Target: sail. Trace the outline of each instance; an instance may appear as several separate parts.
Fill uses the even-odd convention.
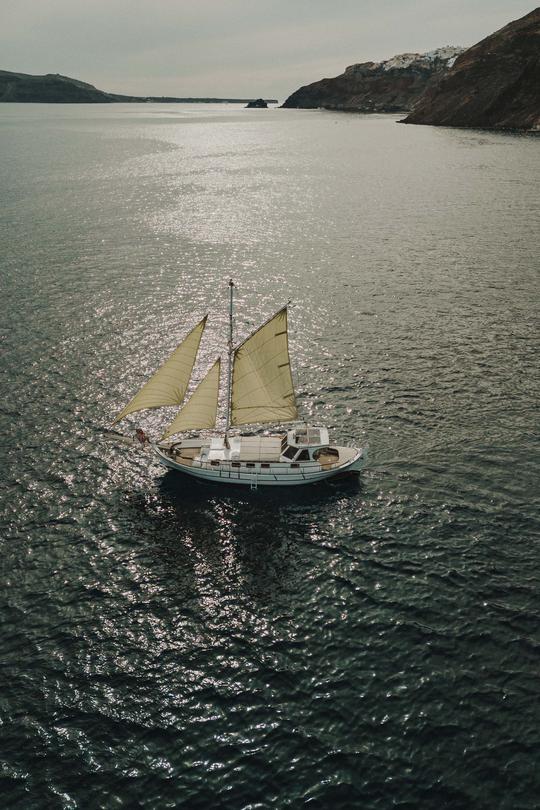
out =
[[[183,431],[195,429],[209,429],[215,427],[218,403],[220,372],[220,358],[218,358],[207,374],[200,383],[187,403],[179,412],[163,434],[162,439]]]
[[[141,410],[181,404],[185,396],[203,332],[206,324],[207,316],[205,316],[192,330],[156,372],[117,416],[113,422],[115,424],[129,414]]]
[[[284,307],[239,346],[234,352],[232,382],[231,409],[231,424],[236,425],[293,421],[298,417],[288,351],[287,308]]]

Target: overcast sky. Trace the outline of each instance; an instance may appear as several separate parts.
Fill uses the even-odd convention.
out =
[[[39,74],[56,72],[81,79],[107,91],[140,95],[274,97],[281,100],[303,84],[337,74],[354,62],[385,59],[400,52],[429,50],[442,45],[471,45],[500,27],[532,10],[535,5],[518,0],[0,0],[0,69]]]

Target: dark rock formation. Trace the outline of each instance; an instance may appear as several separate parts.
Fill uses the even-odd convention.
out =
[[[291,95],[281,106],[291,108],[321,108],[347,111],[370,112],[402,112],[411,110],[414,104],[430,84],[446,71],[463,49],[451,46],[447,46],[424,54],[410,53],[402,54],[382,62],[369,62],[357,64],[347,67],[344,73],[334,78],[324,79],[301,88]]]
[[[75,79],[57,74],[49,74],[40,76],[4,71],[0,71],[0,102],[55,103],[102,103],[123,102],[194,103],[247,103],[250,99],[188,98],[160,97],[138,97],[107,93],[96,88],[92,85]],[[277,102],[273,98],[270,102]]]
[[[268,106],[267,102],[264,99],[260,98],[255,100],[250,101],[246,104],[246,108],[267,108]]]
[[[451,126],[535,130],[540,130],[540,7],[518,20],[514,21],[467,50],[458,58],[450,71],[435,85],[429,87],[410,115],[405,119],[405,123]]]

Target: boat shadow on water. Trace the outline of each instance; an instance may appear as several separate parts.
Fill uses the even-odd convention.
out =
[[[306,506],[320,505],[340,499],[355,498],[362,492],[363,485],[359,475],[351,474],[321,481],[317,483],[304,486],[278,487],[264,487],[234,486],[219,483],[200,481],[171,470],[165,473],[159,484],[160,493],[184,514],[187,505],[205,504],[216,499],[233,504],[259,504],[262,511],[278,507],[286,510]]]
[[[306,487],[293,487],[289,490],[264,488],[252,492],[248,487],[235,487],[202,483],[170,470],[164,474],[157,486],[155,510],[159,516],[155,546],[178,573],[181,568],[197,591],[202,582],[210,580],[219,587],[232,588],[264,599],[291,587],[297,588],[305,566],[305,559],[313,561],[313,549],[335,543],[329,534],[329,527],[349,509],[358,510],[363,486],[357,476],[329,483]]]

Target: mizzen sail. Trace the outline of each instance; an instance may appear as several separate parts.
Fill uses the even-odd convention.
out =
[[[287,323],[287,307],[284,307],[239,346],[235,350],[233,360],[231,406],[231,425],[238,425],[260,423],[274,423],[292,421],[297,418],[297,410],[289,357]]]
[[[179,412],[163,434],[162,440],[180,432],[195,429],[210,429],[215,427],[217,412],[219,392],[220,368],[220,358],[218,358],[207,374],[200,383],[187,403]]]
[[[115,418],[113,425],[130,414],[141,410],[181,404],[186,394],[201,339],[207,320],[206,315],[192,330],[163,364],[126,406]]]

